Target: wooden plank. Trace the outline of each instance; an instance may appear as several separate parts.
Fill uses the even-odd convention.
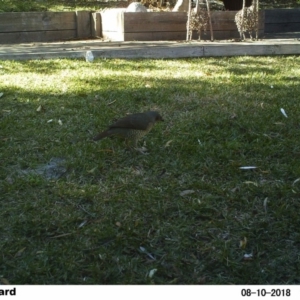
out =
[[[236,24],[234,20],[237,11],[212,11],[212,25],[214,30],[225,31],[233,30],[237,30]],[[264,25],[265,15],[264,11],[260,11],[259,14],[259,29],[262,30],[264,29]]]
[[[97,41],[83,41],[73,42],[49,43],[6,45],[0,46],[0,60],[5,59],[34,59],[60,57],[81,57],[83,60],[87,49],[92,50],[95,57],[110,58],[123,58],[127,59],[136,58],[170,58],[193,57],[223,56],[264,55],[300,55],[300,42],[295,40],[265,40],[257,42],[237,42],[233,43],[223,42],[198,42],[194,41],[190,42],[134,42],[124,43],[114,42],[108,43]]]
[[[208,44],[204,49],[204,56],[208,57],[211,56],[261,56],[276,55],[280,55],[295,54],[300,53],[300,49],[299,45],[293,44],[266,44],[253,42],[251,43],[245,43],[225,44],[219,47],[214,47]]]
[[[300,21],[300,9],[269,9],[265,10],[265,22],[266,24],[271,23],[299,23]]]
[[[62,31],[48,31],[26,32],[20,32],[4,33],[0,33],[0,44],[13,43],[21,43],[42,42],[47,42],[63,40],[68,40],[75,39],[76,37],[76,31],[74,30],[64,30]]]
[[[273,33],[284,32],[300,32],[300,22],[298,23],[289,23],[269,24],[265,24],[265,31],[266,33],[270,33],[275,32]]]
[[[91,12],[87,11],[76,11],[76,24],[77,34],[77,38],[87,38],[91,37]]]
[[[190,44],[183,44],[161,47],[160,46],[154,47],[140,47],[125,49],[119,48],[114,51],[110,50],[93,50],[94,57],[124,58],[128,59],[141,58],[172,58],[195,57],[212,57],[237,56],[282,55],[300,54],[300,49],[299,44],[266,44],[254,42],[246,43],[235,43],[231,44],[219,43],[209,43],[193,42]]]
[[[171,31],[173,32],[146,32],[148,33],[142,32],[125,32],[124,35],[124,41],[146,41],[165,40],[170,40],[168,41],[175,40],[184,40],[186,35],[186,31],[177,32]]]
[[[186,27],[187,17],[186,13],[170,12],[150,12],[146,13],[124,13],[124,32],[138,32],[161,31],[176,31],[185,30]],[[226,12],[212,11],[212,25],[215,30],[223,30],[227,31],[232,30],[237,30],[236,25],[234,19],[236,12]],[[263,28],[263,11],[260,14],[260,28]]]
[[[71,30],[76,29],[75,14],[74,12],[22,12],[20,13],[0,13],[0,32],[15,32],[26,31],[49,30],[60,30],[62,29],[67,30]]]
[[[122,40],[127,41],[138,40],[142,41],[159,40],[180,40],[185,38],[182,34],[186,34],[186,27],[187,17],[186,13],[179,12],[160,12],[130,13],[124,12],[124,10],[112,10],[103,15],[102,22],[103,28],[105,28],[103,36],[109,37],[112,41],[116,36],[120,42]],[[215,39],[227,39],[240,37],[239,36],[236,25],[234,21],[235,11],[228,12],[212,11],[212,25],[215,33],[216,31]],[[260,31],[260,37],[263,33],[264,29],[264,12],[260,11],[260,22],[259,27]],[[107,32],[118,32],[118,34],[110,34]],[[205,38],[210,39],[210,34]],[[125,35],[121,38],[122,33]]]
[[[169,32],[176,31],[174,32],[183,30],[186,26],[186,22],[178,23],[171,23],[153,22],[155,23],[149,22],[140,22],[139,24],[138,20],[134,21],[135,22],[129,23],[127,22],[126,15],[124,15],[124,32],[163,32],[167,31]]]
[[[94,12],[96,13],[92,13],[91,20],[91,36],[94,37],[102,37],[101,19],[101,15],[100,12]]]
[[[164,40],[168,41],[177,40],[185,40],[186,35],[186,31],[180,31],[178,32],[152,32],[142,33],[134,32],[136,33],[128,32],[124,32],[124,41],[147,41]],[[239,38],[239,34],[237,30],[235,31],[214,31],[214,40],[230,39]],[[201,40],[210,40],[211,38],[209,30],[208,30],[205,35],[202,31],[201,36]],[[193,39],[196,40],[198,39],[198,33],[195,31],[193,31]],[[264,31],[261,30],[259,33],[259,37],[263,37]],[[249,34],[246,34],[246,37],[249,38]],[[121,41],[121,39],[118,40]],[[120,39],[120,34],[119,37]]]
[[[235,30],[236,31],[215,31],[213,32],[214,38],[215,40],[228,39],[238,38],[239,37],[239,33]],[[206,34],[202,32],[201,35],[201,40],[208,41],[206,40],[210,41],[211,39],[210,30],[206,31]],[[194,31],[193,32],[193,36],[192,36],[194,40],[198,40],[198,32]]]
[[[138,20],[140,22],[144,21],[147,22],[151,22],[156,23],[154,22],[167,23],[171,22],[174,23],[179,22],[187,18],[187,14],[184,12],[124,12],[124,14],[129,22]]]

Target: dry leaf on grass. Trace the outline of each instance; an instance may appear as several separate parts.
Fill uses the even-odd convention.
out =
[[[87,222],[87,220],[85,220],[77,227],[79,228],[83,227]]]
[[[169,147],[173,140],[169,140],[169,142],[168,140],[164,146],[165,148]]]
[[[140,250],[141,252],[146,254],[147,256],[153,260],[156,260],[144,247],[140,246]]]
[[[25,246],[24,248],[20,249],[15,255],[14,257],[20,257],[26,248]]]
[[[248,170],[255,169],[258,167],[254,166],[243,166],[238,169],[244,170]]]
[[[267,206],[268,198],[265,198],[263,204],[263,208],[264,206],[265,213],[267,213]]]
[[[1,284],[6,285],[10,285],[10,283],[6,278],[2,277],[0,280]]]
[[[244,239],[240,241],[239,246],[241,249],[245,249],[245,248],[247,244],[247,239],[245,236]]]
[[[46,110],[45,109],[43,105],[40,105],[36,110],[37,112],[41,112]]]
[[[185,196],[191,194],[195,192],[194,190],[184,190],[186,191],[182,191],[180,194],[180,196]]]
[[[280,108],[281,113],[287,118],[288,118],[288,117],[284,109],[282,108]]]
[[[243,183],[247,184],[251,184],[257,187],[258,187],[258,184],[256,182],[250,181],[246,181]]]
[[[95,167],[87,171],[89,173],[94,173],[97,168],[98,167]]]
[[[149,271],[149,276],[148,274],[149,278],[152,278],[157,271],[157,269],[153,269]]]
[[[295,180],[292,185],[293,185],[300,181],[300,178],[299,178]]]
[[[246,260],[252,260],[253,258],[253,254],[251,253],[249,254],[244,254],[243,259]]]

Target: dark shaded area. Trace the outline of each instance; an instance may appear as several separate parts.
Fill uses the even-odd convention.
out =
[[[226,10],[240,10],[242,7],[243,0],[223,0],[225,7]],[[246,6],[249,7],[251,5],[252,1],[253,0],[246,0]]]
[[[283,8],[300,7],[300,2],[297,0],[266,0],[264,1],[260,1],[260,8]],[[238,10],[242,9],[243,0],[223,0],[224,5],[226,10]],[[247,7],[251,6],[252,2],[252,0],[246,0],[246,7]]]

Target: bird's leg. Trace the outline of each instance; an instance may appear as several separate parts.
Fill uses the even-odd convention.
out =
[[[145,155],[149,154],[145,152],[147,152],[147,148],[143,146],[140,148],[137,147],[137,141],[134,141],[134,149],[140,153],[144,155]]]
[[[138,140],[134,140],[126,139],[125,141],[127,150],[131,150],[132,151],[134,150],[140,153],[145,155],[149,153],[146,153],[147,149],[144,147],[138,148],[137,141],[138,143]]]
[[[134,148],[135,150],[141,154],[146,155],[150,154],[146,152],[148,150],[144,147],[140,148]]]

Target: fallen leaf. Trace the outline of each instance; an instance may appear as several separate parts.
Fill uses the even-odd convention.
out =
[[[140,246],[140,250],[143,254],[144,253],[153,260],[156,260],[155,257],[152,256],[144,247]]]
[[[15,255],[14,257],[18,257],[22,255],[22,254],[26,248],[25,246],[24,248],[20,249]]]
[[[288,118],[288,117],[284,109],[282,107],[280,110],[283,115],[287,118]]]
[[[252,184],[257,187],[258,185],[256,182],[248,181],[243,182],[246,184]]]
[[[0,98],[5,94],[1,92],[0,94]]]
[[[300,181],[300,178],[296,179],[293,183],[293,185],[298,182]]]
[[[166,148],[169,147],[173,140],[168,140],[170,141],[167,141],[164,147]]]
[[[265,198],[263,204],[263,206],[266,214],[267,211],[267,206],[268,198]]]
[[[1,284],[6,285],[10,285],[10,283],[6,278],[2,277],[0,280]]]
[[[63,237],[68,236],[74,233],[64,233],[66,234],[62,234],[55,236],[51,237],[51,239],[53,239]]]
[[[246,247],[247,243],[247,239],[245,236],[244,239],[240,241],[239,247],[243,249]]]
[[[87,222],[87,220],[85,220],[77,227],[79,228],[83,227]]]
[[[115,102],[117,101],[115,100],[112,101],[107,104],[108,106],[114,103]]]
[[[53,122],[53,119],[51,119],[46,122],[49,123]]]
[[[244,254],[243,259],[246,260],[252,260],[253,258],[253,254],[251,253],[247,254]]]
[[[116,226],[121,227],[121,223],[120,222],[116,222]]]
[[[44,110],[44,108],[41,104],[36,110],[38,112],[40,112]]]
[[[157,269],[153,269],[149,271],[149,276],[148,274],[149,278],[152,278],[157,271]]]
[[[238,169],[246,170],[255,169],[258,167],[254,166],[243,166]]]
[[[94,171],[98,168],[96,167],[92,168],[93,169],[86,171],[89,173],[94,173]]]
[[[180,196],[185,196],[189,194],[191,194],[195,192],[194,190],[184,190],[186,191],[182,191],[180,194]]]
[[[64,124],[62,122],[59,118],[58,123],[60,126]]]

